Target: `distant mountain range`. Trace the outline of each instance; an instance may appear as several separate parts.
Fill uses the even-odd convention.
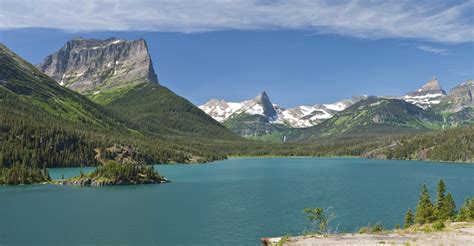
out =
[[[20,164],[41,167],[53,167],[98,165],[97,154],[117,155],[145,163],[204,162],[223,159],[230,155],[296,155],[313,156],[336,155],[381,156],[388,158],[433,158],[439,160],[472,160],[473,146],[466,144],[471,142],[474,127],[461,127],[474,124],[473,80],[467,80],[445,94],[435,77],[417,91],[398,97],[359,96],[332,103],[300,106],[288,109],[272,103],[267,93],[263,92],[253,99],[242,102],[228,102],[221,100],[211,100],[200,108],[161,85],[154,70],[146,42],[142,39],[131,41],[113,38],[104,40],[76,38],[35,66],[27,62],[0,43],[0,168]],[[436,141],[431,141],[430,132],[422,138],[424,142],[419,142],[416,135],[410,138],[413,148],[404,145],[405,140],[398,138],[393,146],[391,136],[444,129],[456,128],[432,134],[447,143],[440,150]],[[114,149],[127,149],[126,153],[106,153]],[[246,138],[268,141],[253,141]]]
[[[373,127],[382,133],[384,128],[387,132],[401,132],[434,129],[469,124],[474,121],[473,109],[474,105],[472,96],[473,90],[473,80],[469,80],[455,87],[447,94],[441,87],[438,78],[434,77],[416,91],[408,93],[404,96],[393,97],[359,96],[329,104],[305,105],[287,109],[272,103],[267,94],[263,92],[253,99],[242,102],[229,102],[213,99],[198,107],[218,121],[223,123],[236,133],[248,137],[261,137],[268,138],[268,134],[280,140],[301,139],[311,133],[314,137],[319,136],[338,135],[346,133],[361,134],[365,132],[370,133],[368,126]]]
[[[287,109],[272,103],[266,92],[262,92],[253,99],[252,99],[241,102],[229,102],[213,99],[198,107],[218,121],[223,122],[231,118],[236,117],[240,114],[256,115],[260,115],[266,118],[270,123],[281,124],[285,125],[289,127],[298,128],[309,127],[315,125],[323,120],[330,118],[336,113],[345,109],[355,103],[368,97],[367,96],[355,97],[350,99],[346,99],[330,104],[319,104],[307,106],[300,106]]]

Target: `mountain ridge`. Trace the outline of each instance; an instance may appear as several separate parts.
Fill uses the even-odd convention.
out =
[[[239,103],[213,99],[199,107],[205,112],[228,127],[233,131],[241,136],[265,139],[269,138],[280,141],[307,139],[308,132],[313,136],[308,138],[337,135],[336,128],[339,133],[350,134],[359,134],[363,132],[371,133],[352,123],[350,125],[355,129],[344,129],[337,125],[345,120],[340,119],[344,113],[359,102],[369,100],[377,100],[381,103],[387,103],[386,110],[395,110],[396,117],[391,117],[390,113],[375,110],[373,118],[365,118],[357,124],[370,125],[377,128],[377,135],[385,131],[389,134],[399,132],[409,132],[411,126],[413,131],[423,131],[470,124],[474,124],[473,80],[469,80],[453,87],[448,94],[443,90],[438,79],[434,77],[421,86],[418,90],[408,93],[404,96],[389,97],[363,96],[346,99],[330,104],[319,104],[308,106],[304,105],[287,109],[275,104],[272,105],[277,113],[275,117],[269,117],[261,112],[248,110],[243,105],[252,104],[258,104],[256,99],[244,101]],[[398,123],[391,126],[382,126],[387,117]],[[353,111],[353,114],[365,114],[365,110]],[[397,122],[397,118],[406,120],[402,122]],[[359,116],[353,115],[352,118],[359,118]]]

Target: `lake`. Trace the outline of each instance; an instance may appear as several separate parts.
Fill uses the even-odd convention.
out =
[[[9,186],[0,187],[0,245],[228,245],[260,245],[259,238],[268,236],[295,235],[308,229],[308,224],[302,210],[306,207],[330,207],[337,218],[332,225],[341,231],[353,231],[370,223],[381,222],[390,229],[397,223],[402,224],[406,208],[415,208],[421,184],[426,183],[434,199],[436,184],[440,178],[444,178],[448,191],[453,193],[457,205],[460,206],[465,197],[474,195],[474,164],[435,163],[414,161],[390,161],[344,158],[250,158],[246,159],[234,159],[199,165],[160,165],[155,167],[173,182],[168,184],[106,187],[73,187],[49,185]],[[79,169],[51,169],[50,173],[53,178],[68,177],[79,174]]]

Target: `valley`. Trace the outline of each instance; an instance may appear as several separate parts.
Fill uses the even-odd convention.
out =
[[[59,51],[47,57],[35,67],[24,60],[3,45],[1,46],[0,81],[1,102],[0,160],[3,168],[19,165],[34,168],[93,166],[101,165],[96,156],[96,149],[106,149],[116,145],[129,146],[132,159],[138,159],[145,164],[164,163],[199,163],[225,159],[229,156],[355,156],[388,159],[410,159],[471,162],[474,158],[473,133],[473,80],[468,80],[445,93],[436,77],[416,91],[401,97],[359,96],[329,104],[319,104],[286,109],[271,102],[267,93],[263,92],[253,99],[238,103],[219,100],[212,100],[199,108],[160,84],[154,71],[145,39],[130,41],[112,38],[103,40],[77,38],[67,42]],[[439,151],[433,137],[451,145],[442,146],[446,151]]]

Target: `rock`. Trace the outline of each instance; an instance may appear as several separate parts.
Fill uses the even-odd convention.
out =
[[[55,53],[46,57],[41,63],[36,67],[51,77],[60,84],[84,94],[97,93],[125,86],[149,82],[158,83],[158,80],[153,68],[147,45],[144,39],[129,41],[113,38],[104,40],[76,38],[66,43],[65,46]]]

